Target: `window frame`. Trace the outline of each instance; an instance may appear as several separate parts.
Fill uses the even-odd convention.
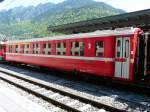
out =
[[[24,48],[23,49],[23,53],[25,54],[29,54],[30,52],[30,44],[29,43],[27,44],[23,44]]]
[[[104,40],[97,40],[95,41],[95,55],[96,57],[104,57],[105,56],[105,41]],[[100,42],[100,44],[99,45],[96,44]],[[103,43],[101,44],[101,42]],[[98,46],[98,47],[97,47]]]
[[[33,48],[32,49],[32,54],[40,54],[41,50],[40,46],[41,48],[41,43],[39,42],[34,42],[36,43],[32,43]]]
[[[44,41],[43,46],[42,54],[47,55],[51,55],[52,53],[52,43],[50,42],[45,42]]]
[[[60,41],[56,42],[56,55],[60,55],[65,56],[67,53],[67,48],[66,44],[67,46],[67,41]]]
[[[71,42],[70,55],[73,56],[85,56],[85,42],[82,40],[76,40],[78,41],[73,41]]]

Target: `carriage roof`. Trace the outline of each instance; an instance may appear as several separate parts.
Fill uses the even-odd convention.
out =
[[[129,35],[134,34],[138,29],[139,31],[139,28],[135,28],[129,27],[131,28],[118,28],[114,30],[101,30],[103,31],[98,30],[94,32],[86,33],[73,34],[69,35],[53,36],[52,37],[36,38],[21,40],[14,41],[10,41],[7,43],[12,43],[27,42],[34,42],[43,41],[54,40],[58,40],[73,39],[86,38],[103,37],[118,36],[125,35]]]

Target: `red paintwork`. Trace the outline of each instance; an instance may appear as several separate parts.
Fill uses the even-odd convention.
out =
[[[59,58],[46,57],[42,57],[42,50],[40,52],[39,56],[31,56],[23,55],[23,52],[18,53],[18,55],[16,55],[12,54],[16,52],[13,49],[13,53],[6,54],[6,60],[8,61],[12,61],[24,63],[31,64],[48,67],[51,68],[56,68],[69,71],[77,70],[78,71],[92,74],[102,76],[110,77],[114,79],[120,80],[125,80],[127,79],[115,78],[114,78],[115,66],[115,60],[117,61],[126,61],[123,59],[115,59],[115,52],[116,38],[119,37],[130,37],[130,42],[132,54],[130,52],[130,55],[131,59],[136,60],[136,56],[137,40],[140,29],[136,31],[135,34],[131,35],[130,35],[110,36],[106,38],[107,37],[102,38],[104,37],[98,38],[100,37],[90,38],[78,38],[72,39],[60,40],[44,41],[30,42],[30,45],[33,45],[35,43],[39,43],[42,45],[47,42],[51,43],[52,48],[52,52],[51,55],[56,55],[56,43],[59,42],[66,42],[66,56],[70,56],[71,44],[71,42],[80,41],[81,43],[81,41],[85,43],[85,56],[83,57],[96,57],[95,54],[95,45],[96,41],[104,40],[104,55],[100,58],[110,58],[114,59],[114,61],[100,61],[75,59]],[[128,81],[132,81],[134,76],[133,77],[134,65],[135,60],[134,62],[130,63],[130,77]],[[88,43],[91,43],[91,49],[88,49]],[[30,54],[31,54],[33,49],[31,46],[30,50]],[[6,48],[6,49],[8,53],[8,44]],[[22,43],[18,43],[22,46],[23,41]],[[43,48],[41,45],[40,49],[44,49]],[[12,47],[15,48],[15,45]]]
[[[25,56],[11,55],[11,54],[6,56],[6,60],[20,62],[24,63],[33,64],[41,66],[51,67],[54,68],[52,67],[57,67],[59,69],[67,70],[69,71],[78,70],[82,72],[86,72],[94,74],[108,76],[108,77],[112,77],[113,75],[113,71],[114,71],[113,67],[114,63],[112,62],[108,62],[100,61],[102,62],[96,61],[86,61],[74,59],[68,59],[52,58],[45,58],[38,56],[39,57],[35,56]],[[101,66],[102,65],[104,66]]]
[[[122,58],[116,58],[115,61],[124,62],[126,62],[126,59]]]

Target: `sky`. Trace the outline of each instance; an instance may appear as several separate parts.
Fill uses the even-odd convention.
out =
[[[97,1],[101,1],[113,6],[113,7],[122,9],[128,12],[131,12],[140,10],[149,9],[150,7],[150,0],[94,0]],[[54,3],[56,4],[65,1],[63,0],[5,0],[4,2],[0,3],[0,10],[4,10],[5,9],[7,10],[11,8],[21,6],[26,6],[24,7],[31,5],[35,6],[41,3],[45,3],[49,2]]]

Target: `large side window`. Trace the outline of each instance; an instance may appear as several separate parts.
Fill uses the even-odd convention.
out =
[[[21,53],[24,53],[25,45],[22,45],[22,49]]]
[[[40,54],[40,44],[39,43],[35,43],[34,45],[33,43],[33,54]]]
[[[12,53],[13,51],[13,45],[9,45],[9,52]]]
[[[30,49],[29,46],[30,48],[29,44],[25,44],[24,47],[24,53],[27,54],[28,54]]]
[[[96,44],[95,48],[96,46],[96,56],[100,56],[100,57],[104,56],[104,41],[97,41]]]
[[[59,55],[66,55],[66,42],[58,42],[56,45],[56,54]]]
[[[19,53],[19,45],[15,45],[15,53]]]
[[[72,42],[71,47],[71,55],[74,56],[84,56],[84,46],[85,48],[84,42]]]
[[[117,55],[116,53],[117,58],[120,58],[121,56],[121,49],[122,51],[121,47],[122,45],[121,44],[121,40],[117,40],[117,53],[116,51]]]
[[[49,42],[43,44],[44,49],[43,50],[43,54],[50,55],[51,53],[51,43],[47,43]]]

